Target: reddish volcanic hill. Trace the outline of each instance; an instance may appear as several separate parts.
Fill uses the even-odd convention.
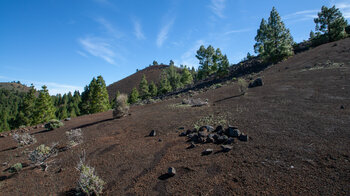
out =
[[[28,92],[30,89],[31,88],[27,86],[19,83],[13,82],[0,82],[0,89],[6,89],[12,91],[24,92]]]
[[[169,66],[167,65],[153,65],[155,66],[150,66],[131,75],[123,79],[113,83],[106,87],[109,95],[110,100],[112,100],[115,96],[116,92],[119,91],[120,93],[124,93],[129,94],[134,87],[138,88],[138,87],[143,75],[145,75],[148,82],[152,81],[157,84],[160,80],[160,76],[163,70]]]
[[[86,155],[86,163],[96,169],[96,173],[106,182],[104,186],[104,195],[350,195],[350,39],[335,41],[298,54],[280,63],[273,65],[258,73],[245,76],[246,81],[261,77],[265,85],[248,89],[244,97],[240,94],[236,80],[177,95],[156,103],[135,106],[131,106],[129,115],[119,119],[112,119],[112,111],[77,117],[65,122],[63,127],[49,131],[41,127],[27,131],[37,138],[37,143],[20,148],[8,133],[0,139],[0,195],[74,195],[80,175],[77,169],[80,154],[84,151]],[[198,143],[191,149],[187,137],[179,137],[181,132],[203,125],[211,125],[236,126],[248,136],[248,141],[240,141],[235,137],[230,151],[224,153],[220,144],[208,143]],[[32,165],[28,158],[30,152],[41,144],[50,145],[55,142],[59,142],[59,152],[54,156],[46,160],[48,167],[46,171]],[[69,144],[65,132],[80,127],[83,134],[83,143],[71,148],[64,148]],[[188,97],[204,99],[208,99],[209,105],[200,107],[191,107],[181,104],[183,99]],[[10,167],[17,163],[22,163],[23,169],[17,173],[10,173]],[[176,175],[171,177],[167,173],[169,167],[176,168]],[[127,80],[137,86],[142,74],[141,70],[136,81]],[[201,154],[207,149],[214,149],[210,155]],[[153,129],[157,134],[153,137],[147,136]],[[127,82],[123,82],[123,87],[127,86]],[[158,73],[162,70],[156,69]]]

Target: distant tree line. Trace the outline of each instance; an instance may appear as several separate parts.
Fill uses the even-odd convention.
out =
[[[58,94],[54,96],[50,96],[46,85],[42,86],[42,90],[35,90],[33,84],[27,93],[24,92],[12,91],[4,89],[0,89],[0,132],[17,128],[21,126],[29,126],[47,122],[52,119],[64,119],[70,117],[74,117],[86,114],[90,114],[109,110],[111,106],[109,102],[108,95],[105,82],[101,75],[93,79],[87,87],[86,85],[84,92],[80,95],[79,91],[75,91],[73,94],[70,92],[62,95]]]

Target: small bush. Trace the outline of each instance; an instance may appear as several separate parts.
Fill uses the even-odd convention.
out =
[[[15,173],[20,171],[21,169],[22,171],[22,164],[21,163],[17,163],[12,166],[11,167],[9,171],[11,173]]]
[[[122,94],[117,97],[115,107],[113,111],[113,118],[120,118],[127,115],[129,111],[129,106],[127,102],[128,98],[126,94]]]
[[[238,81],[239,90],[242,95],[243,95],[245,94],[248,87],[248,83],[242,78],[239,78]]]
[[[21,134],[14,134],[13,137],[21,146],[28,145],[36,143],[36,141],[37,141],[35,137],[30,135],[31,134],[25,133]]]
[[[49,129],[47,130],[52,130],[56,128],[58,128],[64,126],[64,124],[60,121],[56,119],[54,119],[50,120],[46,125],[45,123],[45,128]]]
[[[94,195],[92,194],[98,195],[102,194],[103,188],[103,187],[105,184],[105,182],[95,174],[95,169],[85,164],[85,152],[79,161],[77,170],[78,169],[80,173],[80,179],[79,177],[78,187],[80,190],[81,191],[88,195]]]
[[[38,165],[42,164],[45,160],[52,156],[57,154],[57,149],[56,147],[57,143],[55,144],[53,144],[52,147],[47,146],[43,144],[42,144],[39,146],[33,151],[29,154],[29,160],[31,160],[34,164]]]
[[[196,99],[190,98],[186,99],[183,99],[182,102],[183,105],[189,105],[193,107],[198,107],[206,105],[208,105],[208,100],[203,101],[199,98]]]
[[[80,129],[74,129],[69,131],[68,132],[67,130],[66,135],[68,139],[68,145],[69,147],[73,147],[82,143],[83,141],[83,137],[82,130]]]

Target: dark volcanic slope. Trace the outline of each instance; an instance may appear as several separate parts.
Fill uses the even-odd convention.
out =
[[[145,75],[148,82],[152,81],[156,83],[160,82],[160,76],[164,68],[169,67],[166,65],[158,65],[156,66],[150,66],[131,75],[121,80],[114,83],[110,84],[107,88],[108,93],[111,100],[115,97],[116,92],[118,91],[121,93],[125,93],[129,94],[131,91],[133,87],[139,88],[138,87],[143,75]]]
[[[249,77],[261,76],[265,82],[264,86],[247,90],[246,96],[239,96],[236,83],[225,84],[220,88],[207,90],[193,96],[209,100],[210,107],[183,107],[177,105],[183,98],[176,98],[153,104],[132,107],[130,116],[121,119],[113,120],[111,111],[72,119],[62,128],[49,132],[43,132],[40,128],[30,131],[38,138],[38,143],[29,147],[12,149],[16,145],[10,137],[0,138],[0,162],[8,162],[7,166],[1,165],[0,183],[1,195],[34,195],[67,194],[76,187],[79,175],[76,169],[79,155],[84,148],[87,156],[87,162],[96,169],[99,176],[106,181],[105,195],[269,195],[350,195],[350,189],[350,38],[337,42],[327,44],[297,55],[258,74]],[[206,117],[212,125],[219,121],[236,125],[251,137],[248,142],[235,141],[233,150],[227,153],[221,153],[219,144],[201,144],[193,149],[186,149],[189,145],[184,137],[178,137],[179,127],[192,128],[197,121]],[[65,137],[65,131],[81,126],[84,133],[84,143],[48,160],[50,165],[48,171],[44,172],[29,166],[13,176],[4,170],[16,162],[28,163],[27,152],[42,143],[49,144],[56,141],[64,145],[67,141]],[[162,176],[170,166],[176,167],[177,173],[174,177],[166,179]],[[201,156],[201,152],[207,148],[214,148],[214,153],[207,156]],[[152,129],[157,131],[157,137],[146,137]]]

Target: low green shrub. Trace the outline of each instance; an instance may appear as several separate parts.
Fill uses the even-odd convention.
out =
[[[42,144],[39,146],[33,151],[29,154],[29,160],[31,160],[34,164],[39,165],[41,164],[50,157],[57,154],[57,147],[56,149],[57,144],[58,143],[54,144],[50,147],[43,144]]]
[[[47,130],[52,130],[56,128],[58,128],[64,126],[64,124],[60,121],[56,119],[53,119],[51,120],[47,123],[45,124],[45,128],[49,129]]]
[[[12,166],[11,167],[9,171],[11,173],[16,173],[20,171],[21,169],[22,171],[22,167],[23,168],[21,163],[17,163]]]
[[[69,147],[73,147],[82,143],[83,141],[83,137],[82,130],[80,129],[74,129],[69,131],[68,132],[67,130],[66,135],[68,139],[68,145]]]
[[[13,139],[17,141],[17,143],[21,146],[33,144],[37,142],[36,138],[27,133],[19,134],[17,133],[13,135]]]
[[[85,153],[84,153],[82,158],[81,158],[77,168],[79,170],[80,174],[78,185],[79,190],[83,192],[88,195],[98,195],[102,194],[105,183],[101,178],[96,175],[95,170],[94,168],[89,166],[85,164]]]
[[[239,90],[242,95],[243,95],[245,94],[248,87],[248,84],[243,78],[239,78],[237,83],[238,83]]]
[[[120,118],[127,115],[129,111],[128,98],[126,94],[122,94],[118,96],[116,100],[115,107],[113,111],[113,118]]]

